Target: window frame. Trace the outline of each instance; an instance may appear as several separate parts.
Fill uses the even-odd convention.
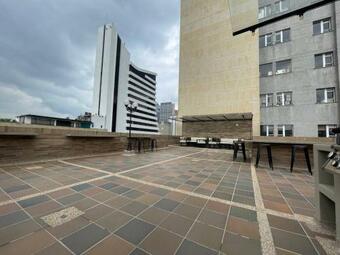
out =
[[[335,124],[320,124],[322,125],[318,125],[318,137],[324,137],[328,138],[335,137],[335,134],[329,134],[331,133],[330,130],[337,127],[337,125]],[[327,136],[320,136],[320,132],[319,134],[320,130],[319,131],[320,127],[325,127],[326,135]]]
[[[274,45],[273,38],[273,34],[271,33],[266,33],[268,34],[261,35],[260,38],[260,48],[263,48],[268,47]],[[264,44],[262,47],[261,42],[261,38],[264,38]],[[268,39],[269,37],[271,38],[270,41],[270,43],[268,43]]]
[[[278,0],[280,1],[276,1],[274,4],[275,14],[276,14],[288,11],[289,9],[289,1],[287,0]],[[283,3],[286,2],[287,4],[287,5],[286,9],[283,9]],[[278,5],[279,9],[278,11],[277,7]]]
[[[294,126],[291,124],[281,124],[279,125],[278,126],[278,137],[291,137],[294,136]],[[290,126],[291,128],[291,135],[289,135],[287,136],[287,127]],[[282,135],[279,134],[281,127],[282,129]]]
[[[328,52],[317,54],[314,55],[315,64],[315,68],[317,69],[331,67],[335,65],[334,52],[332,51],[330,52]],[[322,66],[317,66],[317,60],[316,62],[317,57],[321,57],[320,56],[322,57]],[[328,57],[331,56],[331,60],[332,60],[331,64],[327,64],[326,59]]]
[[[280,75],[290,73],[292,72],[292,60],[290,59],[285,59],[287,60],[276,61],[275,64],[275,75]],[[289,62],[289,66],[288,71],[282,72],[278,72],[278,68],[277,67],[279,63],[283,63],[284,62]],[[279,69],[282,70],[284,69]]]
[[[291,40],[290,38],[291,34],[290,36],[291,29],[290,28],[286,28],[286,29],[279,30],[275,32],[275,44],[282,44],[290,41]],[[284,41],[284,32],[287,31],[289,32],[289,35],[288,40]],[[278,34],[280,36],[280,40],[278,42],[277,38]]]
[[[261,78],[266,77],[272,77],[274,74],[274,67],[273,62],[270,63],[260,64],[259,69],[260,76]],[[261,68],[261,67],[266,66],[267,64],[268,66],[271,65],[271,74],[266,73],[268,74],[266,75],[262,75]]]
[[[266,5],[259,7],[258,12],[258,20],[263,19],[269,17],[272,13],[272,8],[271,4],[267,4],[269,5]],[[264,15],[262,16],[260,16],[260,10],[264,10]]]
[[[261,103],[261,108],[266,108],[273,107],[274,105],[274,94],[272,93],[269,93],[265,94],[261,94],[260,97],[261,101],[260,99]],[[265,106],[263,106],[262,101],[262,97],[265,97]],[[271,104],[269,104],[269,100],[270,96],[272,97]]]
[[[276,105],[279,106],[288,106],[293,105],[293,92],[291,91],[287,91],[285,92],[278,92],[276,95]],[[290,104],[286,104],[286,95],[289,94],[290,94],[291,98],[291,100]],[[279,104],[277,99],[279,99],[277,98],[281,97],[281,102],[283,103]]]
[[[274,125],[261,125],[260,129],[261,131],[261,136],[267,136],[265,137],[274,136]],[[262,129],[264,126],[266,130],[265,131],[266,135],[262,135]],[[272,128],[272,134],[270,134],[270,131],[269,133],[271,126]]]
[[[316,89],[316,103],[319,104],[325,104],[336,103],[337,99],[336,101],[336,91],[335,87],[329,87],[327,88],[322,88]],[[324,94],[323,100],[319,102],[318,99],[318,91],[323,91],[323,96]],[[333,95],[333,99],[331,102],[328,97],[328,92],[332,92],[334,96]]]
[[[332,18],[330,17],[322,19],[314,21],[313,22],[313,35],[319,35],[331,32],[333,31],[332,26],[333,26],[332,22]],[[315,25],[319,25],[320,27],[320,32],[315,33],[314,27]],[[329,28],[326,32],[325,29],[324,25],[326,24],[329,23]]]

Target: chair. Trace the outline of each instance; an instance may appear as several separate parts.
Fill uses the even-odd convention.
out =
[[[305,159],[307,164],[308,170],[311,175],[313,175],[312,171],[311,166],[309,155],[308,146],[306,145],[292,145],[291,156],[291,164],[290,171],[293,172],[293,170],[296,154],[296,150],[299,149],[303,150],[305,155]]]
[[[273,165],[272,152],[271,148],[271,144],[258,144],[257,153],[256,162],[255,166],[257,169],[259,161],[260,160],[261,150],[262,147],[267,149],[267,153],[269,165],[272,170],[274,170]]]
[[[208,141],[209,147],[214,148],[219,148],[221,140],[220,138],[209,138]]]
[[[237,157],[238,152],[240,148],[240,146],[243,154],[244,161],[245,163],[247,159],[246,159],[245,142],[241,140],[237,140],[233,142],[234,146],[234,150],[233,159],[234,161]]]

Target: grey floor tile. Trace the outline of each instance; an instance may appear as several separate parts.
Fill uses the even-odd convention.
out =
[[[117,235],[133,244],[137,245],[156,227],[153,225],[137,219],[134,219],[114,233]]]
[[[106,230],[101,228],[95,224],[91,224],[86,227],[70,235],[63,239],[62,240],[62,241],[70,250],[76,254],[80,254],[82,253],[101,240],[110,233]]]
[[[0,228],[8,226],[12,224],[17,223],[24,220],[28,219],[29,217],[25,212],[21,211],[17,211],[6,215],[1,216],[0,219]]]
[[[176,201],[169,199],[165,199],[167,198],[163,199],[156,203],[154,206],[161,209],[168,211],[173,211],[180,203]]]
[[[25,208],[29,207],[34,206],[47,201],[51,199],[47,196],[43,195],[39,196],[38,196],[28,199],[19,201],[18,203],[24,208]]]
[[[93,186],[87,183],[83,183],[85,184],[76,185],[78,186],[73,186],[72,189],[79,192],[80,191],[85,190],[92,187]]]
[[[217,252],[204,247],[197,244],[188,240],[184,240],[184,241],[177,251],[176,255],[215,255],[219,254]]]

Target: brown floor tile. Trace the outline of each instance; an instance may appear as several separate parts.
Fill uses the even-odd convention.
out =
[[[291,210],[289,208],[286,203],[283,204],[275,202],[267,201],[268,200],[263,200],[265,208],[281,212],[285,213],[292,214]]]
[[[276,228],[287,231],[299,234],[305,235],[305,233],[298,221],[293,220],[280,217],[268,214],[269,215],[267,215],[270,226]]]
[[[138,217],[146,221],[155,225],[159,225],[169,214],[169,213],[165,211],[154,207],[150,207]]]
[[[11,203],[6,205],[0,206],[0,216],[1,216],[12,213],[13,212],[17,211],[21,209],[16,203]]]
[[[42,228],[40,227],[42,226],[38,225],[35,221],[29,219],[29,220],[3,228],[0,229],[0,246],[9,242],[17,239],[28,234],[36,231]]]
[[[161,198],[160,196],[153,194],[146,194],[142,196],[137,199],[136,201],[138,201],[148,205],[151,205],[159,201]]]
[[[115,209],[118,209],[124,206],[132,201],[132,200],[125,197],[119,196],[117,197],[116,197],[112,199],[105,202],[105,204]]]
[[[189,197],[183,201],[183,204],[188,204],[198,207],[203,207],[205,204],[207,200],[202,198],[194,197],[190,196],[192,197]]]
[[[182,236],[185,236],[189,230],[194,221],[187,218],[185,218],[175,214],[170,214],[163,222],[160,226],[170,231],[178,234]]]
[[[95,246],[85,254],[92,255],[113,255],[111,254],[120,255],[126,255],[130,253],[134,248],[135,247],[126,241],[115,235],[111,235]]]
[[[76,192],[68,188],[66,189],[64,189],[57,191],[52,192],[48,194],[48,195],[54,199],[58,199],[62,197],[64,197],[68,195],[74,194]]]
[[[118,229],[132,219],[133,218],[129,215],[119,211],[116,211],[111,214],[107,215],[103,217],[97,221],[98,224],[112,232],[116,231]]]
[[[58,226],[53,228],[54,227],[48,227],[47,230],[57,238],[60,239],[80,229],[84,227],[90,223],[88,220],[81,216],[76,218],[75,219]]]
[[[92,199],[88,198],[86,198],[72,205],[81,211],[84,211],[92,207],[93,207],[98,204],[97,202]]]
[[[120,209],[122,211],[130,214],[136,216],[146,209],[148,206],[144,204],[139,202],[134,201],[124,206]]]
[[[173,212],[180,215],[194,220],[198,215],[201,209],[197,207],[187,204],[180,204]]]
[[[48,247],[41,250],[34,255],[69,255],[73,254],[58,242],[57,242],[52,245]]]
[[[40,230],[40,231],[34,233],[30,235],[20,239],[16,241],[0,247],[0,254],[13,255],[31,254],[36,252],[44,248],[45,247],[49,246],[55,242],[55,239],[51,236],[44,230]]]
[[[239,235],[227,232],[226,231],[222,246],[221,251],[229,255],[238,255],[245,254],[258,255],[262,255],[261,245],[260,241],[243,237]]]
[[[100,204],[96,206],[85,211],[84,217],[86,217],[86,218],[94,221],[99,219],[104,216],[109,214],[115,210],[110,207]]]
[[[159,228],[156,228],[140,245],[140,247],[149,252],[153,255],[170,255],[174,254],[174,253],[180,244],[180,243],[182,239],[178,236],[169,232]]]
[[[223,229],[224,229],[226,222],[227,215],[218,213],[216,212],[205,209],[201,212],[201,213],[198,219],[200,221],[206,224]]]
[[[243,220],[240,218],[234,217],[232,216],[228,219],[227,230],[230,232],[237,234],[253,239],[260,240],[259,228],[257,223],[252,222],[244,220]]]
[[[223,230],[210,226],[196,222],[193,226],[188,235],[188,239],[189,239],[203,245],[207,247],[215,250],[219,250],[220,249],[221,241],[222,243]]]
[[[26,210],[33,218],[43,216],[41,215],[46,215],[53,211],[60,210],[64,207],[58,203],[57,202],[52,200],[53,201],[49,201],[26,209]]]
[[[207,204],[206,207],[207,209],[223,214],[227,215],[230,208],[230,206],[222,203],[210,200]]]

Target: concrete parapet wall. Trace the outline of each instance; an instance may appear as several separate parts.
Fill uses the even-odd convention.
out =
[[[100,130],[56,127],[40,126],[13,124],[0,124],[0,165],[36,161],[60,158],[81,156],[98,154],[122,151],[127,148],[127,134],[121,133],[111,133]],[[135,136],[141,137],[143,136],[156,138],[159,148],[171,145],[175,145],[179,143],[179,137],[158,135],[141,135],[139,134]]]

